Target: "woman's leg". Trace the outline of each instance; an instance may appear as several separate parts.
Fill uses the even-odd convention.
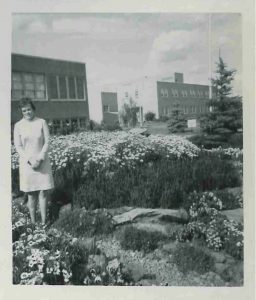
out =
[[[47,209],[48,195],[48,191],[44,190],[43,190],[39,192],[39,204],[41,216],[41,221],[44,226],[46,222]]]
[[[36,205],[38,193],[36,192],[30,192],[26,195],[28,196],[28,201],[27,205],[29,210],[30,215],[32,224],[35,224],[36,218]]]

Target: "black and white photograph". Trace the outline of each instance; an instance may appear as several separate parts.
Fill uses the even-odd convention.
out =
[[[12,33],[12,83],[11,122],[13,126],[12,165],[13,284],[88,285],[243,286],[243,138],[241,74],[241,14],[183,14],[179,13],[108,14],[14,14]]]
[[[140,12],[24,12],[11,13],[10,79],[9,120],[11,193],[10,197],[11,239],[11,286],[77,286],[81,289],[88,287],[125,287],[141,289],[145,287],[160,287],[171,290],[175,287],[212,288],[244,288],[246,284],[245,267],[246,253],[244,247],[246,238],[245,211],[246,204],[245,175],[245,133],[248,122],[245,118],[244,69],[243,50],[243,14],[239,12],[160,12],[156,11]]]

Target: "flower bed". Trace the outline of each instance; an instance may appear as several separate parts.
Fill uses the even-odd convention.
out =
[[[13,283],[18,284],[78,284],[125,285],[134,283],[118,259],[107,260],[100,268],[88,267],[91,253],[81,241],[83,236],[106,235],[115,230],[111,218],[104,210],[102,215],[86,210],[125,206],[174,208],[185,207],[190,215],[189,223],[176,233],[176,239],[180,242],[196,240],[202,240],[205,246],[216,251],[223,250],[237,259],[243,259],[243,229],[241,224],[229,221],[219,213],[225,207],[232,208],[233,198],[218,190],[228,187],[242,186],[241,174],[236,166],[242,163],[242,151],[235,149],[225,149],[201,150],[185,139],[175,136],[153,136],[147,137],[121,132],[86,132],[67,136],[51,137],[49,155],[51,160],[56,188],[54,192],[63,191],[74,205],[72,213],[68,211],[46,232],[39,228],[33,229],[30,223],[27,210],[21,205],[13,204]],[[18,155],[12,146],[12,183],[13,191],[18,190]],[[235,207],[241,207],[242,201],[241,197],[235,201]],[[135,248],[142,249],[148,248],[136,242]],[[158,245],[156,236],[154,244],[147,247],[154,249]]]

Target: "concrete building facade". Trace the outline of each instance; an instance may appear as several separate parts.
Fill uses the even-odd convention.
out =
[[[32,56],[17,54],[12,54],[12,77],[11,100],[11,121],[12,125],[22,117],[18,106],[19,100],[23,97],[29,97],[34,101],[36,108],[37,116],[46,119],[53,133],[57,133],[61,129],[66,128],[68,131],[85,127],[89,117],[88,94],[87,90],[86,69],[85,64],[80,62],[65,61],[47,58]]]

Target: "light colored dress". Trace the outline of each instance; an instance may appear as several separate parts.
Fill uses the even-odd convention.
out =
[[[19,154],[19,163],[20,185],[20,190],[24,192],[28,192],[44,190],[48,190],[54,188],[54,184],[51,166],[50,161],[48,154],[49,142],[49,131],[48,126],[45,120],[40,118],[35,117],[33,120],[27,120],[23,118],[15,124],[14,131],[14,142],[16,149]],[[31,157],[39,159],[43,159],[38,169],[34,170],[28,162]]]

